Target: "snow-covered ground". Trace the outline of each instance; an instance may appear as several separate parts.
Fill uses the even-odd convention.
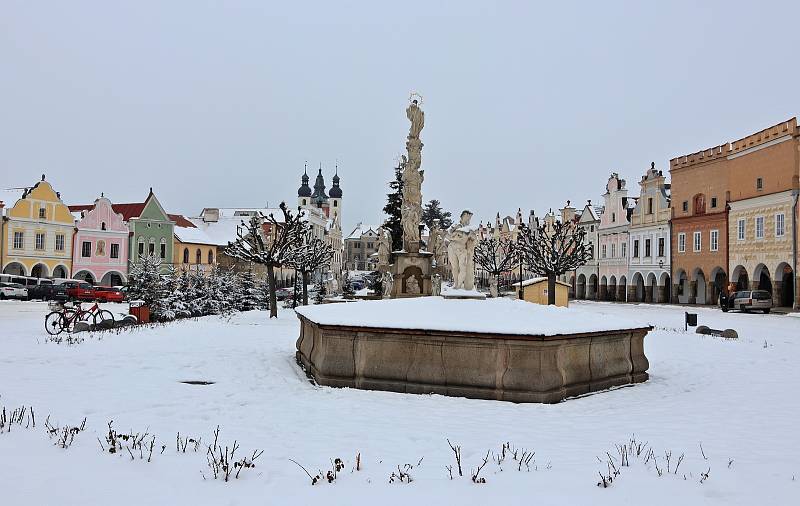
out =
[[[800,366],[800,319],[778,315],[724,314],[715,309],[698,308],[699,323],[718,328],[736,328],[741,339],[733,341],[683,332],[683,307],[578,303],[571,305],[576,317],[600,320],[620,317],[657,327],[645,340],[652,378],[645,383],[551,405],[526,405],[466,399],[314,387],[293,361],[299,322],[291,310],[282,310],[277,321],[258,311],[227,318],[209,317],[96,337],[71,346],[46,342],[42,323],[46,304],[8,301],[0,302],[0,406],[34,405],[37,429],[14,428],[0,435],[0,497],[7,504],[369,504],[743,504],[800,504]],[[241,479],[228,483],[212,480],[204,451],[179,453],[175,449],[177,432],[210,443],[214,427],[220,425],[223,443],[239,442],[242,453],[264,449],[255,469],[246,469]],[[152,462],[120,454],[103,453],[97,438],[103,439],[110,419],[119,431],[148,432],[158,436]],[[608,489],[598,488],[598,471],[607,472],[606,454],[633,437],[653,447],[664,475],[659,477],[654,464],[634,456]],[[481,472],[487,483],[474,485],[469,476],[490,449],[496,453],[504,442],[536,452],[528,472],[509,457],[500,467],[491,460]],[[76,425],[86,416],[86,429],[67,450],[54,446],[42,427],[48,413],[53,424]],[[342,458],[346,466],[334,483],[313,485],[292,458],[314,473],[331,469],[331,459]],[[446,467],[455,463],[446,438],[462,447],[465,477],[450,481]],[[393,471],[407,463],[413,465],[411,483],[388,483]],[[685,453],[677,474],[667,473],[664,451],[672,451],[670,470]],[[184,380],[214,381],[213,386],[183,385]],[[360,451],[362,470],[351,472]],[[701,474],[711,469],[701,485]]]

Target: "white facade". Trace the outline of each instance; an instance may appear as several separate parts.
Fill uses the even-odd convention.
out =
[[[589,200],[582,212],[577,222],[577,226],[585,230],[584,244],[591,246],[593,251],[592,257],[587,263],[576,270],[576,298],[581,299],[595,299],[598,297],[599,277],[599,233],[600,219],[599,217],[602,213],[602,209],[595,208]]]
[[[620,179],[617,173],[612,173],[607,184],[607,190],[604,196],[604,211],[601,217],[598,240],[599,246],[599,298],[606,300],[612,300],[625,301],[627,296],[628,272],[628,255],[627,251],[629,230],[628,201],[627,192],[624,179]]]
[[[629,276],[628,301],[649,302],[667,302],[670,293],[670,228],[669,223],[671,215],[669,192],[669,187],[662,172],[654,168],[653,163],[639,183],[641,188],[639,198],[631,216],[628,250]]]

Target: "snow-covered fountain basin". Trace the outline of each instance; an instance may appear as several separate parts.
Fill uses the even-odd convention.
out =
[[[298,362],[319,385],[422,394],[432,393],[452,396],[520,402],[556,403],[568,398],[613,387],[647,381],[649,364],[644,352],[644,338],[651,328],[633,324],[617,318],[594,315],[565,308],[538,305],[509,299],[471,300],[446,300],[440,297],[415,298],[306,306],[296,310],[301,323],[296,356]]]

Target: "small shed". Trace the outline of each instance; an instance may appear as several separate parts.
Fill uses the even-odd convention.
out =
[[[523,300],[530,302],[544,305],[548,305],[548,279],[545,277],[540,277],[522,281]],[[568,307],[568,297],[570,286],[568,283],[556,280],[556,291],[555,306]],[[519,291],[519,283],[514,283],[514,285]]]

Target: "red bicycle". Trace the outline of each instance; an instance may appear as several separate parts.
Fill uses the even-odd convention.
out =
[[[57,335],[65,331],[69,333],[73,332],[76,323],[81,322],[91,322],[95,328],[105,328],[114,324],[114,316],[110,311],[101,309],[96,301],[88,310],[83,308],[81,303],[78,302],[74,307],[61,306],[47,315],[45,319],[45,327],[47,332],[51,335]]]

